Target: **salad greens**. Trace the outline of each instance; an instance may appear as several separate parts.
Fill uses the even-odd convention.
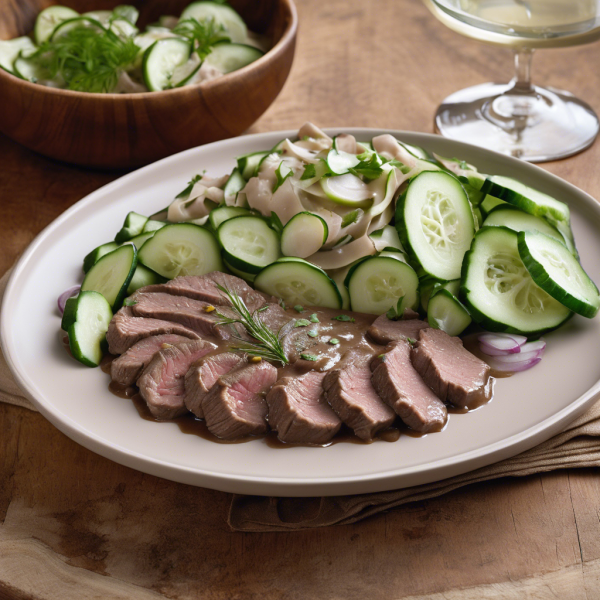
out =
[[[192,2],[179,17],[162,17],[157,24],[150,25],[141,33],[137,26],[139,11],[131,5],[121,5],[110,11],[100,10],[82,14],[60,5],[52,5],[39,13],[32,36],[0,41],[0,67],[14,75],[34,83],[82,92],[101,93],[132,93],[155,91],[199,83],[239,69],[258,59],[264,54],[265,44],[257,35],[250,33],[240,16],[224,1],[209,1]]]

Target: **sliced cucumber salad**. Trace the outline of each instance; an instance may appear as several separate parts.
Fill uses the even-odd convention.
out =
[[[0,68],[31,82],[61,88],[94,93],[134,93],[165,90],[200,83],[242,68],[262,57],[267,49],[267,38],[250,32],[240,15],[228,4],[212,1],[190,3],[179,17],[162,17],[157,25],[150,25],[141,33],[137,26],[138,10],[131,5],[121,5],[111,10],[99,10],[82,14],[68,7],[57,5],[49,6],[38,14],[33,31],[30,35],[10,40],[0,40]]]
[[[91,291],[102,296],[112,312],[119,309],[126,297],[142,287],[184,275],[202,275],[214,271],[226,271],[240,277],[259,290],[283,300],[287,306],[322,306],[402,319],[405,309],[417,310],[430,325],[455,336],[476,325],[488,331],[515,333],[535,337],[560,326],[575,313],[592,319],[600,309],[600,293],[578,260],[567,204],[508,177],[482,174],[462,160],[441,158],[385,134],[364,142],[345,134],[332,139],[312,124],[302,126],[296,139],[284,139],[271,148],[261,148],[237,158],[230,175],[196,174],[168,207],[148,216],[136,210],[127,213],[122,223],[115,224],[115,238],[91,250],[82,263],[85,274],[80,296]],[[75,321],[78,298],[67,300],[63,326],[68,331]],[[213,10],[206,1],[194,4],[199,12]]]

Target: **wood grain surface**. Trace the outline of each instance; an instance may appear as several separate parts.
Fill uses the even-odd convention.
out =
[[[225,523],[229,495],[177,484],[130,470],[91,453],[63,436],[39,414],[0,404],[0,599],[69,599],[148,598],[242,600],[258,599],[479,599],[594,600],[600,598],[600,477],[596,470],[570,471],[476,485],[350,526],[293,533],[245,534],[229,532]],[[464,39],[439,25],[417,0],[299,0],[300,32],[296,62],[282,94],[252,131],[294,128],[309,119],[322,126],[370,126],[431,132],[434,109],[443,98],[459,88],[490,80],[505,81],[511,77],[511,54]],[[0,136],[0,271],[4,271],[42,228],[81,197],[118,176],[114,173],[93,172],[49,161]],[[542,51],[534,60],[534,79],[576,93],[600,112],[599,47],[594,45],[571,49]],[[599,144],[582,154],[544,167],[600,198]]]

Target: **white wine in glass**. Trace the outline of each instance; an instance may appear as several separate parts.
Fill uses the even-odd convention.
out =
[[[446,98],[437,111],[435,121],[437,130],[444,136],[486,147],[533,162],[541,162],[567,157],[583,150],[592,144],[599,130],[598,118],[590,106],[568,92],[548,87],[534,86],[531,81],[531,62],[534,49],[580,45],[600,39],[600,0],[423,0],[434,15],[445,25],[463,35],[488,43],[513,48],[515,56],[515,76],[509,84],[486,83],[459,91]]]

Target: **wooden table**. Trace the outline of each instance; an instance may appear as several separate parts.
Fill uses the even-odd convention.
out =
[[[230,532],[224,522],[230,498],[227,494],[181,485],[136,472],[95,455],[66,438],[37,413],[0,404],[0,598],[21,599],[156,598],[281,599],[510,598],[600,599],[600,476],[591,470],[561,472],[471,486],[431,501],[414,504],[355,525],[294,533],[244,534]],[[430,131],[435,107],[449,92],[489,80],[506,81],[512,76],[510,53],[475,43],[445,29],[415,0],[299,0],[300,32],[296,63],[282,95],[251,131],[294,128],[309,119],[322,126],[361,126]],[[4,271],[40,230],[74,202],[117,176],[70,167],[42,158],[0,136],[0,272]],[[541,52],[534,62],[534,79],[576,93],[600,112],[598,46]],[[600,179],[597,173],[600,144],[582,154],[544,167],[600,198]]]

